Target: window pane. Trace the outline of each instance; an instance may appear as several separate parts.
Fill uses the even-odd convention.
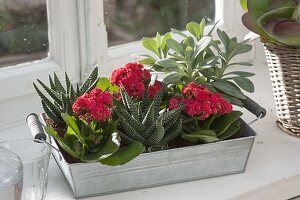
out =
[[[132,0],[128,1],[120,0],[104,0],[105,21],[108,37],[108,45],[112,46],[126,43],[140,40],[143,36],[154,36],[156,32],[163,34],[169,31],[171,27],[178,29],[184,29],[187,22],[192,21],[200,22],[203,17],[206,17],[210,24],[214,22],[215,9],[214,0],[160,0]]]
[[[48,40],[47,9],[46,0],[0,0],[0,67],[2,67],[40,59],[47,57],[48,47]]]

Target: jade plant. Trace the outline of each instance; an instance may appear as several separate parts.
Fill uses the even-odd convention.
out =
[[[76,99],[77,98],[87,92],[92,90],[96,86],[98,79],[98,69],[96,66],[92,71],[86,80],[80,86],[77,84],[75,89],[70,81],[70,80],[66,72],[65,74],[65,87],[61,82],[55,72],[52,78],[49,74],[49,84],[48,86],[37,78],[37,81],[40,85],[45,91],[43,93],[34,82],[33,85],[35,89],[41,100],[42,106],[47,116],[53,121],[54,125],[58,125],[62,127],[66,127],[66,122],[62,119],[61,113],[66,113],[72,115],[73,113],[72,106]]]
[[[254,76],[253,73],[242,71],[227,71],[233,66],[251,66],[251,64],[246,62],[234,62],[232,59],[241,54],[249,52],[252,48],[251,45],[247,44],[248,40],[240,42],[235,37],[231,38],[223,31],[218,29],[217,32],[219,39],[213,39],[212,34],[214,27],[207,33],[204,32],[205,24],[205,18],[199,23],[191,22],[186,25],[186,31],[180,31],[172,28],[173,34],[167,33],[162,37],[158,32],[155,38],[143,38],[142,44],[146,49],[151,51],[151,54],[142,54],[139,62],[148,66],[155,72],[164,72],[165,76],[163,82],[167,84],[172,88],[174,93],[180,93],[181,88],[192,82],[207,85],[213,91],[222,93],[223,97],[233,104],[243,106],[242,100],[247,98],[242,91],[243,90],[250,93],[254,92],[254,85],[248,77]],[[179,39],[174,40],[175,37]]]
[[[242,2],[243,7],[247,9],[248,12],[243,15],[242,18],[243,24],[251,31],[256,33],[262,37],[263,39],[276,44],[282,44],[297,48],[300,48],[300,0],[249,0],[246,2]]]

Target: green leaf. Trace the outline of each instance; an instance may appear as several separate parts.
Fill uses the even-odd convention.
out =
[[[200,28],[198,23],[194,22],[191,22],[187,24],[186,27],[187,30],[198,39],[200,38],[201,32]]]
[[[241,122],[240,121],[236,121],[230,125],[227,129],[226,131],[225,131],[220,135],[217,137],[221,140],[223,140],[228,138],[235,134],[236,132],[240,130],[240,126]]]
[[[271,0],[248,0],[247,4],[248,10],[249,13],[252,19],[257,20],[268,10],[269,6],[269,1]]]
[[[234,105],[238,106],[243,107],[243,102],[241,100],[229,95],[223,94],[222,95],[222,96],[225,100]]]
[[[168,58],[162,58],[164,59],[158,60],[156,61],[155,64],[165,68],[176,67],[180,64],[177,64],[175,60]]]
[[[77,154],[76,155],[75,151],[74,151],[62,140],[63,139],[59,137],[58,134],[53,128],[46,126],[45,128],[44,126],[44,131],[45,129],[46,133],[50,135],[59,143],[60,147],[61,147],[70,155],[75,158],[79,158],[81,156]]]
[[[60,105],[62,105],[62,102],[59,95],[53,90],[47,86],[42,82],[38,79],[37,80],[39,83],[46,91],[51,97],[52,99]]]
[[[180,79],[184,77],[185,76],[187,75],[181,73],[175,72],[172,73],[170,73],[165,76],[163,80],[164,83],[168,84],[173,83],[180,82]]]
[[[119,165],[123,165],[132,160],[136,157],[144,152],[145,148],[140,142],[136,141],[135,141],[128,145],[129,146],[122,147],[115,153],[109,157],[104,159],[100,160],[100,164],[101,163],[105,165],[115,166]]]
[[[237,65],[248,66],[253,66],[253,64],[252,63],[244,62],[237,62],[235,63],[231,63],[227,66]]]
[[[199,25],[200,29],[200,38],[202,38],[204,34],[204,30],[206,25],[206,21],[205,18],[203,18],[200,23]]]
[[[211,126],[211,129],[216,130],[214,131],[218,134],[216,135],[219,136],[227,130],[230,125],[238,119],[239,119],[240,115],[241,117],[243,113],[239,111],[233,111],[229,113],[221,116],[215,120],[214,121]]]
[[[161,45],[161,49],[164,50],[166,46],[166,40],[168,39],[172,39],[172,36],[169,32],[165,34],[162,39]]]
[[[242,8],[246,11],[248,11],[247,4],[247,0],[240,0],[240,4]]]
[[[98,67],[95,67],[83,83],[79,89],[80,95],[81,95],[89,91],[90,89],[91,91],[91,86],[93,86],[93,84],[97,81],[98,77]]]
[[[96,87],[97,88],[102,89],[100,90],[105,91],[109,89],[112,85],[109,79],[105,77],[100,77],[98,81]]]
[[[240,99],[244,99],[246,98],[245,96],[237,86],[230,82],[226,81],[221,81],[217,82],[212,82],[211,85],[216,88],[227,94]]]
[[[193,57],[193,52],[194,52],[192,47],[188,46],[185,51],[185,56],[186,60],[190,61],[191,60],[193,59],[192,55]]]
[[[171,49],[175,51],[177,53],[183,56],[184,55],[184,51],[183,48],[180,43],[179,44],[176,40],[172,39],[167,39],[166,41],[166,45]]]
[[[157,31],[156,35],[155,39],[156,39],[157,46],[159,47],[161,44],[161,37],[159,33]]]
[[[145,48],[153,52],[158,56],[160,56],[158,51],[159,47],[157,44],[156,40],[152,38],[143,38],[142,40],[142,44],[144,47]]]
[[[246,78],[241,76],[236,76],[238,77],[233,77],[232,80],[236,82],[239,86],[240,87],[246,91],[250,93],[253,93],[255,89],[254,88],[254,84],[251,82],[252,81]]]
[[[208,36],[204,36],[206,37],[202,37],[196,44],[195,56],[194,54],[195,58],[196,57],[204,50],[208,47],[212,39],[212,38]]]
[[[64,120],[69,127],[73,129],[76,134],[76,136],[80,141],[82,144],[86,145],[86,144],[83,138],[80,130],[75,119],[71,116],[66,113],[62,113],[61,115]]]
[[[155,64],[156,60],[153,58],[145,58],[143,59],[142,59],[138,61],[140,64],[147,65],[151,65]]]
[[[234,72],[230,72],[223,75],[224,76],[233,74],[234,75],[238,75],[244,77],[251,77],[255,75],[256,74],[248,72],[242,71],[232,71]]]
[[[179,30],[172,28],[171,29],[172,31],[177,34],[185,38],[188,37],[186,34]]]
[[[92,153],[84,155],[81,158],[82,161],[86,162],[90,162],[99,161],[103,159],[107,158],[115,153],[119,149],[120,145],[120,138],[117,132],[114,133],[113,132],[105,142],[102,147],[101,150],[95,153]]]
[[[210,130],[203,130],[201,131],[195,132],[188,134],[182,134],[181,137],[185,140],[191,143],[209,143],[218,141],[220,140],[216,137],[216,133],[214,131]]]

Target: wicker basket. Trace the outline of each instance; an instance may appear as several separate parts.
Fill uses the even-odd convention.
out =
[[[269,67],[275,101],[276,107],[276,111],[279,121],[283,128],[287,129],[289,134],[300,137],[300,49],[296,49],[288,46],[273,44],[263,40],[262,41],[264,45],[267,61]]]

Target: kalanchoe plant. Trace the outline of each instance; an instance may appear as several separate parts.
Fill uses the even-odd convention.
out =
[[[249,30],[254,32],[260,35],[264,39],[270,42],[278,44],[282,44],[287,45],[293,47],[300,48],[300,0],[247,0],[247,6],[248,12],[243,15],[242,19],[243,23]],[[244,1],[243,3],[244,7],[246,7]]]
[[[187,31],[185,32],[173,29],[174,35],[179,37],[179,40],[175,40],[172,35],[168,33],[161,37],[157,32],[156,38],[145,38],[141,41],[143,46],[154,54],[149,55],[145,54],[140,55],[143,57],[139,62],[150,66],[152,70],[165,73],[166,75],[163,82],[167,84],[172,88],[174,93],[180,93],[182,87],[187,85],[192,82],[205,84],[209,86],[211,90],[222,93],[223,97],[234,104],[242,106],[243,104],[241,100],[246,99],[246,97],[241,90],[242,89],[248,92],[254,92],[254,84],[247,78],[255,74],[238,70],[236,71],[227,72],[228,68],[235,65],[240,65],[251,66],[251,63],[241,62],[233,62],[232,60],[237,55],[249,52],[252,47],[247,42],[249,41],[238,42],[236,37],[230,38],[225,32],[218,29],[217,32],[219,40],[213,39],[211,35],[214,29],[213,27],[206,35],[204,32],[205,22],[204,18],[200,23],[192,22],[188,23],[186,27]]]
[[[41,100],[42,106],[46,114],[52,121],[54,126],[66,127],[66,124],[61,115],[61,113],[66,113],[70,115],[73,115],[72,105],[78,97],[91,90],[96,86],[98,79],[98,69],[96,66],[91,73],[81,86],[77,85],[75,90],[66,72],[65,75],[65,85],[63,85],[56,74],[55,72],[52,78],[49,74],[49,86],[48,86],[37,78],[37,81],[42,87],[46,92],[47,94],[43,93],[37,86],[34,82],[33,84],[35,89]]]
[[[169,102],[169,108],[172,110],[178,108],[180,101],[184,104],[183,114],[182,112],[181,118],[183,118],[183,130],[181,136],[186,141],[193,143],[203,143],[214,142],[226,139],[231,136],[235,133],[240,129],[240,123],[237,119],[243,114],[238,111],[232,111],[232,105],[223,99],[219,93],[214,93],[208,90],[207,86],[190,83],[187,87],[183,88],[182,96],[176,98],[172,98]]]
[[[55,138],[62,148],[73,157],[85,162],[93,162],[98,161],[103,164],[110,165],[115,165],[124,164],[131,160],[144,151],[144,149],[140,142],[131,142],[128,146],[120,148],[121,144],[120,141],[121,139],[116,130],[117,126],[117,121],[112,119],[111,114],[111,110],[113,106],[113,97],[109,92],[96,88],[91,91],[77,98],[72,107],[74,113],[73,117],[63,112],[62,117],[67,125],[67,130],[63,137],[60,137],[54,129],[50,127],[45,128],[48,134]]]

